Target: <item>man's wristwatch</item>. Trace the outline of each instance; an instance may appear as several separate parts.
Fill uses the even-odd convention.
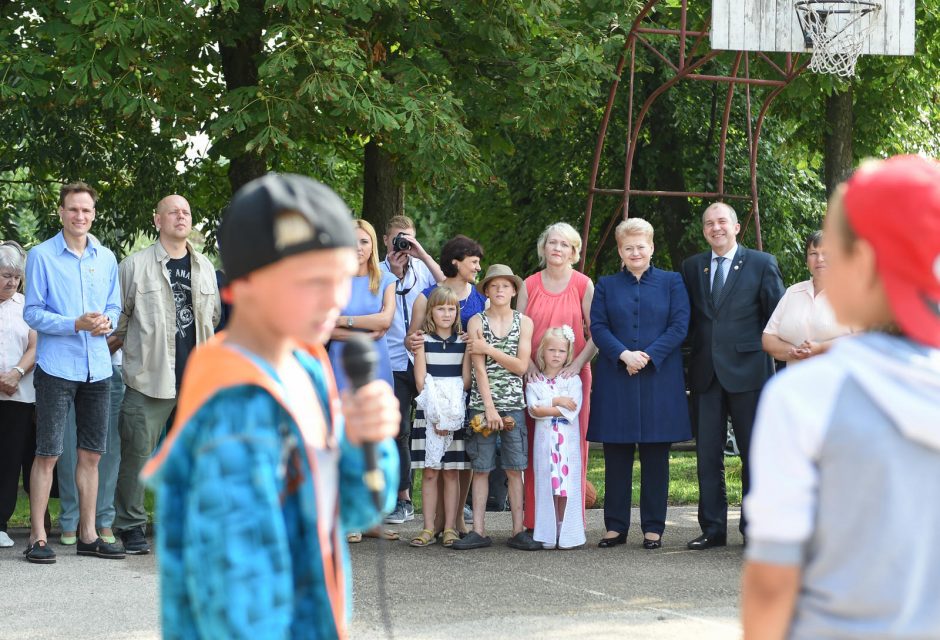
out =
[[[22,367],[16,366],[15,366],[11,369],[19,373],[21,380],[25,375],[25,371]]]
[[[347,323],[346,321],[347,328],[352,329],[354,324],[353,316],[348,316],[347,319]]]

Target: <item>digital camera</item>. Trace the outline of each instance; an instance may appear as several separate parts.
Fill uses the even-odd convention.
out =
[[[393,250],[397,252],[401,252],[409,250],[412,246],[411,242],[404,237],[404,233],[402,231],[393,238],[392,244]]]

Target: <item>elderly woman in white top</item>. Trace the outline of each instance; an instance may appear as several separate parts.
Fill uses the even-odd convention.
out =
[[[833,340],[852,331],[837,323],[823,289],[823,277],[826,267],[825,256],[822,245],[822,231],[815,231],[807,239],[805,245],[806,263],[811,275],[810,279],[793,285],[787,289],[764,329],[762,340],[763,349],[778,361],[795,362],[823,353],[830,347]]]
[[[20,290],[27,255],[15,241],[0,242],[0,426],[0,517],[0,547],[12,547],[13,542],[7,534],[7,524],[15,509],[21,465],[29,441],[35,397],[32,379],[36,348],[37,333],[28,327],[23,317],[25,299]]]

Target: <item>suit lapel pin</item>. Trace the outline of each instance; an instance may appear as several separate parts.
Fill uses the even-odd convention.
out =
[[[709,272],[709,268],[707,266],[704,270],[704,273],[708,274],[707,273]]]
[[[735,265],[734,268],[735,271],[739,270],[740,266],[741,265]]]

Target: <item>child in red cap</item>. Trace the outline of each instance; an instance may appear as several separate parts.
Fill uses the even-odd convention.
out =
[[[832,197],[825,223],[826,291],[839,322],[868,329],[866,333],[843,340],[824,355],[772,380],[762,396],[752,449],[754,483],[746,500],[750,521],[743,585],[743,619],[746,638],[940,638],[940,547],[932,537],[940,527],[940,163],[918,156],[900,156],[863,165]]]

